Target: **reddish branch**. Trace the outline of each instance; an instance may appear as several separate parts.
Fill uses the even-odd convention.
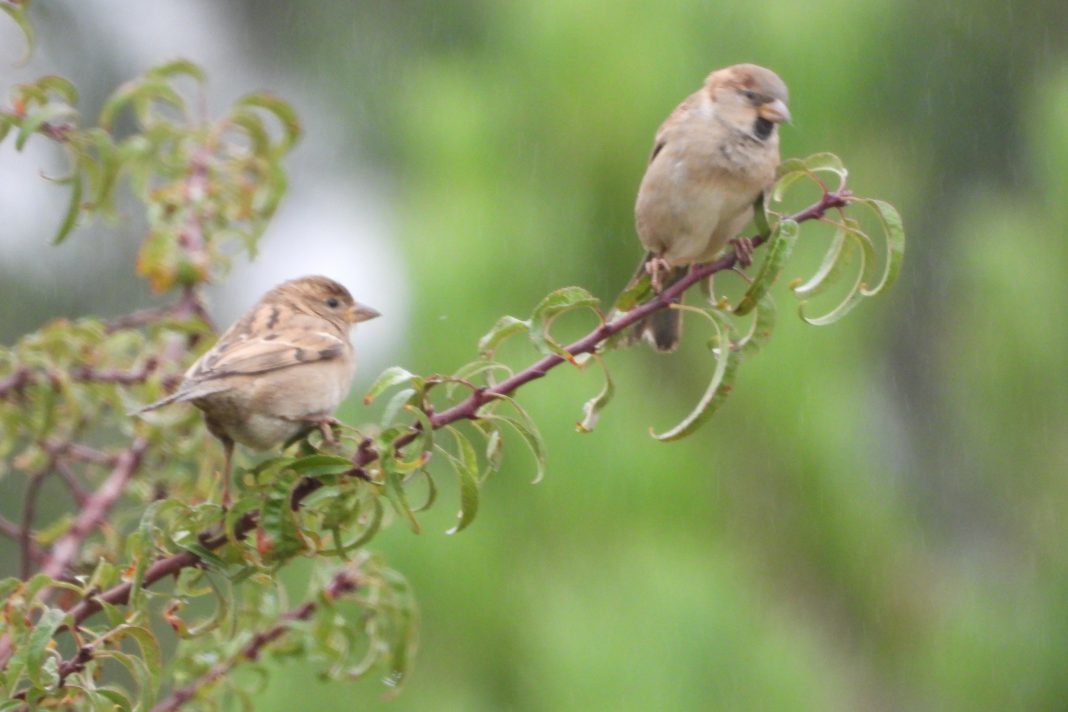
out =
[[[731,252],[715,261],[692,268],[685,277],[649,301],[609,322],[600,325],[584,337],[565,347],[572,356],[594,351],[608,338],[626,329],[654,311],[668,307],[688,289],[714,273],[734,268],[737,257]],[[466,399],[453,407],[430,416],[430,422],[434,430],[464,419],[477,419],[479,408],[499,397],[510,394],[525,384],[545,376],[548,371],[565,362],[563,357],[554,354],[545,357],[491,388],[477,390]],[[98,595],[84,600],[70,610],[76,625],[101,610],[101,601],[113,605],[127,604],[132,587],[132,583],[124,583]],[[201,558],[187,550],[158,560],[148,568],[141,585],[147,587],[188,567],[200,564]],[[824,194],[820,201],[786,219],[800,222],[822,218],[827,211],[847,205],[852,194],[844,189]],[[237,522],[232,535],[240,540],[257,525],[257,512],[250,512]],[[378,456],[373,448],[360,447],[353,459],[355,466],[360,468],[376,460]],[[229,541],[226,535],[205,533],[200,536],[200,544],[211,551]],[[401,448],[415,440],[420,432],[415,427],[392,443],[395,448]],[[758,236],[753,239],[754,247],[763,244],[767,238]],[[294,498],[293,507],[298,506],[301,498]],[[307,488],[305,496],[315,489]]]
[[[151,712],[173,712],[194,698],[199,691],[213,684],[242,662],[257,660],[266,646],[283,636],[290,628],[293,621],[305,621],[311,618],[317,608],[315,601],[309,601],[287,612],[280,617],[280,622],[268,629],[256,633],[248,643],[234,656],[218,663],[203,675],[184,686],[175,690],[166,698],[152,708]],[[356,590],[358,584],[351,572],[342,570],[336,574],[323,592],[329,601],[348,592]]]
[[[89,498],[71,527],[54,545],[41,566],[41,572],[52,578],[57,578],[62,575],[77,555],[86,537],[96,529],[107,517],[109,512],[140,465],[147,447],[147,441],[139,438],[134,441],[129,449],[121,453],[116,459],[114,468],[109,476]]]
[[[159,321],[165,318],[185,319],[194,317],[199,319],[210,326],[212,322],[197,291],[192,288],[186,288],[178,302],[160,307],[142,310],[107,322],[105,326],[107,332],[112,333],[120,330],[134,328]]]

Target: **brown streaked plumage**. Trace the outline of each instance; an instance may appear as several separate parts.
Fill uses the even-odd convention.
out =
[[[378,312],[356,302],[344,286],[323,276],[310,276],[284,282],[267,293],[220,337],[217,343],[188,369],[177,392],[136,412],[149,411],[174,402],[190,401],[204,413],[207,429],[223,443],[226,457],[224,468],[224,503],[229,504],[229,485],[232,451],[235,442],[257,450],[268,449],[313,426],[330,422],[335,409],[347,395],[355,369],[355,354],[348,335],[352,325],[379,316]]]
[[[679,105],[658,129],[648,164],[638,192],[635,209],[636,225],[640,240],[648,251],[634,279],[648,271],[658,291],[680,279],[690,265],[712,261],[752,218],[754,201],[775,181],[779,160],[778,123],[790,120],[787,87],[773,71],[751,64],[739,64],[715,71],[707,77],[702,87]],[[677,346],[681,332],[681,313],[673,309],[656,312],[636,325],[631,337],[648,339],[658,350],[671,351]],[[747,267],[751,245],[742,239],[734,243],[741,263]],[[666,271],[666,284],[660,277]]]

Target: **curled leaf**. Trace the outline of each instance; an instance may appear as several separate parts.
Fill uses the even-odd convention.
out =
[[[560,315],[573,310],[585,308],[592,309],[601,317],[597,307],[600,301],[584,288],[571,286],[556,290],[545,297],[536,307],[529,322],[529,333],[531,341],[540,352],[546,355],[554,353],[563,357],[569,361],[574,362],[572,355],[560,344],[552,338],[549,331],[553,321]]]
[[[26,41],[26,49],[24,55],[18,62],[20,66],[25,64],[29,60],[32,50],[34,42],[34,34],[32,26],[29,21],[27,15],[26,10],[29,5],[28,0],[22,2],[11,4],[4,2],[0,2],[0,9],[12,19],[21,31]]]
[[[244,97],[237,102],[237,108],[247,107],[261,109],[273,115],[278,121],[283,131],[283,137],[273,149],[277,155],[287,152],[297,140],[301,133],[301,124],[297,115],[291,105],[274,95],[266,92],[261,92]]]
[[[689,415],[674,427],[660,434],[652,433],[653,437],[662,441],[670,441],[679,439],[691,433],[712,416],[725,399],[731,390],[738,359],[732,357],[732,351],[729,345],[730,326],[716,309],[699,308],[677,305],[676,307],[704,315],[713,325],[715,329],[714,346],[713,351],[716,356],[716,365],[710,382],[705,392]]]
[[[771,235],[765,259],[752,283],[740,302],[734,309],[734,314],[745,315],[755,307],[778,278],[786,261],[791,254],[799,232],[799,224],[792,220],[782,220],[776,226]]]
[[[407,370],[397,366],[392,366],[383,371],[370,387],[363,399],[364,405],[369,405],[380,395],[385,391],[397,385],[404,383],[411,383],[418,388],[422,386],[424,380]]]
[[[873,297],[883,292],[895,282],[902,265],[905,247],[905,234],[902,221],[899,212],[891,205],[884,201],[876,199],[855,199],[855,202],[868,206],[876,213],[884,230],[884,235],[886,242],[886,260],[883,274],[874,286],[865,284],[862,290],[865,296]]]
[[[479,503],[478,470],[478,461],[476,453],[469,440],[457,428],[449,427],[456,446],[455,455],[439,445],[438,450],[444,454],[458,476],[460,489],[460,506],[457,523],[445,533],[451,535],[463,530],[473,521],[477,512]]]
[[[776,319],[776,308],[775,303],[770,294],[765,293],[757,303],[754,316],[748,332],[732,345],[735,350],[742,358],[747,358],[756,354],[770,338]]]
[[[516,334],[529,331],[532,322],[525,320],[521,320],[508,314],[499,319],[493,327],[478,341],[478,349],[485,359],[491,359],[499,345],[508,338]]]
[[[546,458],[543,440],[537,426],[526,411],[512,398],[502,395],[495,395],[496,399],[509,403],[513,407],[516,417],[507,416],[496,413],[490,413],[483,416],[486,420],[506,423],[519,434],[526,444],[535,458],[536,474],[532,483],[537,484],[544,477]]]
[[[586,433],[592,432],[599,418],[599,414],[613,398],[615,390],[614,383],[606,365],[601,357],[594,354],[593,358],[601,366],[604,377],[604,385],[601,391],[583,405],[584,418],[575,425],[579,432]]]

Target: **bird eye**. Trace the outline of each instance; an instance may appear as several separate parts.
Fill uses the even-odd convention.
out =
[[[743,90],[742,93],[749,101],[755,100],[756,96],[755,92],[751,90]]]
[[[327,307],[334,308],[338,307],[340,303],[338,299],[333,297],[331,297],[326,300]]]

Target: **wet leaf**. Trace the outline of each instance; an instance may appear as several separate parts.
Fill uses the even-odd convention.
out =
[[[22,150],[29,138],[39,130],[46,123],[50,123],[62,118],[76,120],[78,116],[77,110],[67,104],[57,103],[50,103],[28,115],[21,123],[20,129],[15,141],[16,150]]]
[[[476,452],[468,439],[456,428],[449,426],[449,430],[453,437],[457,451],[455,455],[445,448],[438,445],[438,451],[444,454],[458,476],[460,492],[460,507],[457,524],[445,532],[450,535],[458,533],[464,529],[474,520],[479,506],[478,463]]]
[[[369,405],[382,393],[391,388],[403,383],[411,383],[418,389],[422,388],[424,380],[407,370],[397,366],[392,366],[383,371],[371,386],[363,399],[364,405]]]
[[[48,654],[54,647],[53,638],[58,628],[66,622],[68,616],[67,612],[57,608],[48,607],[44,609],[34,627],[26,643],[27,647],[25,655],[27,675],[36,688],[52,688],[58,681],[58,674],[47,674],[45,667],[45,661]]]
[[[69,235],[76,226],[82,207],[83,179],[77,172],[68,180],[71,190],[67,208],[60,226],[51,241],[53,245],[61,244]]]
[[[782,220],[776,226],[771,236],[766,253],[765,259],[752,283],[740,302],[734,309],[734,313],[741,316],[752,310],[768,291],[778,278],[786,262],[791,254],[799,232],[799,227],[797,223],[791,220]]]
[[[34,41],[34,32],[27,16],[26,9],[30,3],[22,2],[16,4],[0,3],[0,9],[12,19],[21,31],[26,41],[26,49],[24,55],[18,62],[20,66],[25,64],[29,59],[32,52]]]
[[[853,202],[865,205],[874,210],[881,222],[886,242],[886,260],[883,274],[875,285],[864,285],[862,290],[865,295],[871,297],[876,296],[890,287],[895,281],[900,271],[903,260],[906,239],[901,218],[897,210],[887,202],[876,199],[857,199]]]
[[[522,320],[507,315],[500,318],[494,326],[478,341],[478,349],[485,359],[491,359],[497,348],[504,340],[516,334],[528,332],[532,323],[527,320]]]
[[[562,314],[579,309],[591,309],[601,318],[597,308],[599,300],[582,287],[566,287],[554,291],[545,297],[536,307],[529,322],[529,335],[532,342],[539,352],[545,355],[554,353],[572,362],[574,357],[560,344],[551,337],[550,330],[553,321]]]
[[[508,416],[495,413],[484,415],[484,419],[494,422],[501,422],[506,423],[521,436],[535,458],[536,474],[532,484],[536,484],[541,481],[545,473],[546,458],[543,441],[536,425],[525,410],[521,408],[515,400],[506,396],[498,395],[494,397],[507,402],[513,406],[516,417]]]
[[[677,440],[691,433],[712,416],[730,392],[738,360],[733,358],[729,340],[730,328],[717,310],[682,306],[683,309],[704,315],[713,325],[716,333],[714,338],[716,362],[712,377],[705,392],[692,411],[679,424],[660,434],[652,433],[654,438],[663,441]]]
[[[615,391],[614,384],[607,366],[602,358],[598,356],[592,357],[600,366],[604,376],[604,385],[601,391],[583,405],[583,419],[576,424],[577,431],[585,433],[592,432],[599,418],[600,413],[613,398]]]

